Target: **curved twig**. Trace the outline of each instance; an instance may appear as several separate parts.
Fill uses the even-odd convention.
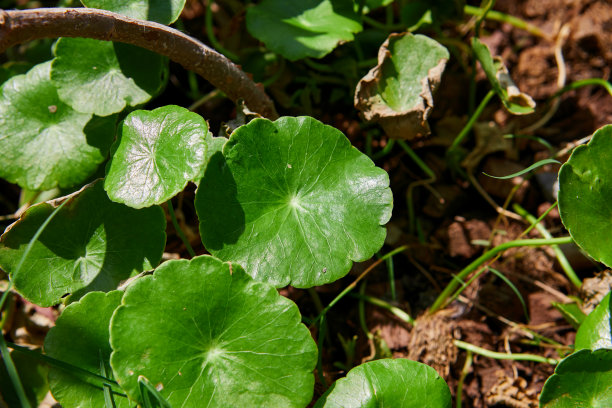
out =
[[[275,120],[278,116],[272,102],[260,86],[256,85],[248,75],[224,56],[193,38],[167,26],[152,22],[134,19],[103,10],[84,8],[44,8],[40,9],[8,11],[0,9],[0,53],[15,45],[37,39],[64,37],[81,37],[132,44],[152,51],[165,56],[200,75],[235,101],[243,98],[249,109]]]

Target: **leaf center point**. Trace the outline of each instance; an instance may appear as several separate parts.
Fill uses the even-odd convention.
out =
[[[296,195],[291,195],[288,202],[289,206],[293,208],[294,209],[302,209],[300,198]]]

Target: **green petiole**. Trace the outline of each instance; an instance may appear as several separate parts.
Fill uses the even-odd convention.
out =
[[[489,250],[475,260],[463,269],[447,286],[438,297],[431,307],[429,313],[432,314],[442,308],[448,299],[460,284],[459,282],[465,279],[471,273],[484,263],[498,254],[510,248],[518,247],[554,245],[566,244],[575,242],[569,237],[565,237],[546,239],[533,239],[509,241]]]
[[[353,293],[349,295],[358,299],[366,301],[374,305],[382,308],[390,312],[401,320],[411,325],[415,325],[415,320],[407,313],[401,309],[392,305],[385,301],[365,294],[359,293]]]
[[[554,359],[541,356],[524,353],[505,353],[497,352],[485,349],[460,340],[454,340],[453,342],[456,347],[487,357],[500,360],[507,360],[530,361],[555,365],[559,362]]]
[[[581,288],[582,282],[573,269],[565,255],[557,245],[553,245],[552,247],[559,263],[568,278],[576,288]],[[535,227],[545,239],[550,239],[553,237],[550,233],[534,216],[530,214],[518,204],[514,204],[512,208],[529,222],[535,225]]]
[[[191,246],[189,241],[184,234],[178,223],[171,200],[167,200],[167,206],[170,217],[173,225],[177,234],[185,246],[188,252],[191,257],[195,257],[196,253]]]
[[[489,10],[486,14],[485,19],[507,23],[515,27],[526,31],[534,35],[548,39],[548,35],[544,33],[541,29],[519,18],[494,10]],[[464,5],[464,13],[478,17],[482,16],[486,12],[481,8],[468,5]]]

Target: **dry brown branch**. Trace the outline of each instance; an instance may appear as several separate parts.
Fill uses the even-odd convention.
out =
[[[37,39],[64,37],[81,37],[132,44],[152,51],[165,56],[203,77],[233,100],[243,99],[249,109],[271,119],[276,119],[278,116],[272,102],[260,86],[256,85],[246,73],[224,56],[193,38],[167,26],[152,22],[134,19],[103,10],[84,8],[48,8],[44,9],[0,11],[0,53],[12,46]]]

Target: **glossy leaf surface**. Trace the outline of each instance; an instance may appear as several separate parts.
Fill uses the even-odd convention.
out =
[[[161,90],[165,82],[167,66],[165,58],[150,51],[127,44],[83,38],[60,38],[54,49],[56,57],[52,62],[51,78],[58,91],[60,98],[79,112],[92,113],[101,116],[105,116],[122,111],[127,106],[135,106],[145,103]]]
[[[101,363],[107,366],[105,377],[109,378],[111,372],[109,362],[111,351],[109,340],[109,326],[111,317],[115,309],[120,305],[123,291],[112,291],[108,293],[92,292],[87,294],[78,302],[70,304],[62,313],[56,322],[56,326],[51,329],[45,339],[44,349],[46,354],[54,358],[81,368],[90,372],[101,375]],[[49,368],[49,383],[54,398],[64,407],[104,407],[105,405],[101,381],[81,375],[77,372],[68,372],[64,369],[53,367]],[[113,399],[117,408],[134,406],[124,397],[114,395]]]
[[[201,256],[190,260],[174,260],[164,263],[150,276],[141,277],[127,289],[122,306],[117,309],[111,323],[111,365],[121,385],[131,397],[138,398],[139,392],[138,377],[142,375],[155,385],[172,406],[193,407],[304,407],[311,401],[314,383],[313,371],[316,362],[317,350],[308,330],[302,323],[297,306],[270,286],[253,280],[237,264],[231,265],[209,256]]]
[[[307,57],[321,58],[330,52],[342,41],[353,41],[353,34],[362,30],[359,20],[353,9],[353,2],[349,0],[307,0],[297,1],[275,0],[264,0],[259,4],[247,10],[247,28],[252,35],[266,44],[270,50],[280,54],[290,60],[296,60]]]
[[[339,380],[317,401],[315,408],[371,408],[384,407],[407,408],[451,408],[451,397],[449,388],[446,383],[433,368],[421,363],[406,359],[384,359],[365,363],[350,370],[346,377]]]
[[[610,299],[611,295],[609,292],[601,301],[599,305],[586,317],[580,326],[576,334],[575,345],[575,350],[585,349],[612,348],[612,327],[611,322],[612,314],[610,308]]]
[[[612,267],[612,236],[610,232],[612,225],[612,207],[610,203],[612,199],[612,125],[607,125],[596,131],[588,144],[575,148],[570,158],[561,168],[559,174],[559,191],[558,195],[560,216],[563,223],[576,243],[596,260]]]
[[[116,288],[119,282],[142,270],[150,269],[159,263],[165,244],[165,217],[160,207],[137,210],[110,201],[102,187],[102,183],[97,183],[68,198],[71,202],[65,205],[49,224],[33,247],[17,276],[13,272],[30,240],[38,228],[56,206],[46,202],[29,208],[2,236],[0,242],[0,267],[10,274],[16,288],[21,295],[34,303],[45,306],[56,305],[65,294],[72,293],[77,298],[90,291],[108,291]]]
[[[117,142],[113,146],[113,156],[108,167],[104,186],[111,200],[123,203],[131,207],[140,208],[162,203],[169,199],[185,188],[188,181],[198,179],[205,165],[207,145],[206,138],[208,130],[205,120],[199,115],[181,107],[170,105],[150,111],[138,110],[129,114],[123,122]]]
[[[391,138],[410,139],[430,133],[427,119],[434,105],[433,95],[440,82],[449,54],[445,47],[434,40],[422,35],[404,34],[391,34],[379,50],[378,63],[358,84],[355,96],[355,105],[363,114],[366,120],[379,122]]]
[[[612,350],[606,349],[592,350],[580,350],[565,358],[557,366],[554,373],[546,382],[540,396],[540,407],[553,408],[596,407],[612,407]]]
[[[103,9],[125,15],[126,16],[139,19],[153,21],[163,24],[171,24],[177,20],[185,4],[185,0],[80,0],[86,7]]]
[[[386,234],[384,225],[391,217],[392,199],[387,172],[376,167],[369,158],[355,149],[340,131],[308,117],[294,118],[286,117],[273,122],[263,119],[257,119],[237,129],[226,144],[222,155],[218,153],[212,157],[196,194],[196,209],[200,222],[200,230],[204,246],[213,254],[224,260],[238,262],[255,278],[280,287],[290,284],[297,287],[309,287],[337,280],[348,272],[353,261],[363,261],[370,258],[383,244]]]
[[[30,190],[47,190],[56,187],[71,187],[86,180],[106,157],[114,135],[114,117],[106,120],[99,118],[92,122],[92,115],[77,112],[60,100],[56,89],[49,78],[51,63],[47,62],[34,67],[27,74],[14,76],[4,84],[0,98],[0,177]]]

